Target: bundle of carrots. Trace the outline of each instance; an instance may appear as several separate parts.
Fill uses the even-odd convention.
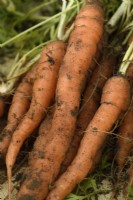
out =
[[[128,147],[126,142],[121,139],[127,137],[132,138],[132,120],[133,115],[132,108],[132,86],[133,72],[132,64],[127,64],[123,67],[123,63],[117,68],[113,68],[118,64],[116,56],[113,55],[111,51],[104,51],[104,16],[102,6],[99,0],[87,0],[77,15],[73,23],[71,32],[66,42],[62,39],[67,37],[58,37],[58,40],[48,43],[43,49],[40,58],[37,62],[25,75],[21,80],[15,91],[8,114],[8,121],[0,136],[0,154],[5,159],[7,170],[9,194],[9,200],[11,200],[11,194],[12,186],[11,181],[12,175],[12,171],[18,155],[25,141],[33,133],[35,129],[38,129],[38,136],[34,144],[33,149],[29,154],[28,164],[21,181],[21,185],[17,195],[17,200],[23,200],[27,199],[34,200],[63,200],[75,187],[79,183],[89,174],[94,171],[101,158],[109,134],[117,121],[122,121],[118,131],[121,136],[117,143],[119,147],[116,159],[118,166],[118,174],[124,166],[125,159],[130,153],[133,146],[130,142]],[[131,40],[126,58],[133,59],[133,43]],[[0,98],[0,117],[3,113],[2,100]],[[118,72],[113,77],[114,70]],[[127,154],[123,149],[124,144]],[[130,121],[131,126],[127,127]]]

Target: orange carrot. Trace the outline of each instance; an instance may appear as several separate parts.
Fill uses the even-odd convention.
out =
[[[104,57],[102,63],[98,65],[96,69],[95,69],[91,78],[88,84],[84,94],[83,96],[83,100],[78,118],[76,124],[77,124],[73,139],[68,151],[62,164],[61,171],[61,173],[65,171],[72,161],[76,154],[79,146],[79,144],[83,135],[83,133],[87,127],[87,126],[93,117],[100,104],[100,100],[103,86],[107,80],[107,79],[111,77],[113,73],[113,67],[115,63],[115,57],[111,55],[109,55]]]
[[[56,83],[57,81],[59,68],[65,53],[66,46],[64,42],[59,41],[55,41],[48,44],[43,50],[37,68],[37,77],[34,83],[33,88],[32,100],[31,101],[30,107],[27,113],[13,134],[12,137],[8,150],[6,157],[6,162],[7,170],[9,181],[10,182],[12,168],[16,160],[16,158],[26,138],[30,136],[34,130],[39,124],[46,114],[46,111],[52,102],[54,98],[55,94]]]
[[[9,109],[7,121],[8,121],[6,127],[5,127],[0,135],[0,154],[5,157],[11,138],[13,132],[21,120],[24,116],[28,109],[30,105],[30,99],[31,99],[33,83],[35,79],[35,73],[36,65],[31,68],[31,69],[24,77],[21,81],[21,82],[16,89],[15,93],[13,97],[11,105]]]
[[[49,138],[48,134],[51,127],[52,119],[54,114],[55,106],[52,106],[48,111],[46,118],[47,119],[44,119],[41,123],[41,124],[39,128],[39,134],[36,140],[35,141],[32,152],[30,153],[28,161],[28,165],[32,168],[32,166],[35,167],[36,163],[36,161],[35,160],[41,157],[42,160],[41,154],[45,153],[44,152],[45,146],[47,144],[48,136]],[[38,168],[39,170],[39,167]]]
[[[88,4],[79,12],[74,23],[74,30],[71,32],[67,48],[67,51],[64,58],[60,69],[56,92],[56,108],[52,122],[52,125],[49,134],[49,139],[45,148],[43,167],[44,170],[42,179],[43,181],[43,189],[44,190],[40,189],[42,184],[38,185],[37,191],[29,187],[31,183],[25,183],[22,188],[19,192],[18,199],[24,199],[25,194],[27,198],[32,195],[37,200],[43,200],[46,196],[48,192],[50,184],[54,181],[57,176],[59,172],[61,163],[64,159],[65,154],[70,144],[73,135],[77,117],[80,102],[81,94],[86,78],[87,72],[94,56],[95,56],[98,44],[101,38],[103,31],[103,13],[101,8],[98,4],[97,6],[96,1]]]
[[[116,160],[118,167],[118,174],[120,173],[123,168],[125,163],[127,159],[130,154],[133,147],[133,99],[132,97],[132,101],[128,111],[124,118],[124,119],[121,125],[118,130],[119,134],[117,143],[118,149],[116,156]]]
[[[132,97],[131,103],[130,105],[127,113],[125,114],[124,119],[121,124],[118,130],[119,136],[118,134],[118,139],[117,143],[118,149],[115,160],[116,160],[118,167],[118,176],[120,175],[125,163],[127,159],[130,154],[133,147],[133,141],[132,143],[133,135],[133,96]],[[126,72],[126,77],[128,80],[130,85],[131,91],[131,95],[133,95],[133,68],[133,64],[131,63],[128,68]]]
[[[130,89],[128,81],[123,77],[117,76],[109,79],[106,83],[103,89],[103,91],[101,99],[101,104],[90,123],[89,124],[86,130],[83,138],[80,144],[80,145],[79,149],[75,158],[64,174],[55,182],[55,186],[53,190],[51,191],[47,197],[47,200],[63,200],[74,188],[81,180],[83,180],[91,170],[94,165],[97,154],[101,149],[107,137],[108,133],[111,129],[113,125],[123,112],[128,108],[130,96]]]
[[[49,136],[48,135],[49,131],[51,127],[51,124],[55,108],[53,106],[53,108],[49,110],[47,115],[46,117],[41,124],[39,130],[39,135],[36,140],[34,144],[33,150],[31,152],[29,156],[28,163],[28,165],[24,173],[21,183],[22,185],[21,189],[22,191],[24,186],[25,189],[26,184],[28,185],[28,182],[30,186],[31,184],[31,188],[37,192],[40,197],[42,195],[43,187],[44,187],[42,178],[43,176],[44,171],[43,167],[43,163],[45,151],[45,147]],[[22,195],[24,196],[23,199],[29,198],[29,195],[27,198],[26,194]],[[33,198],[32,193],[30,197],[31,199]],[[38,173],[40,174],[38,178]],[[38,187],[37,185],[39,185],[39,189]],[[18,193],[18,197],[19,199],[19,195]],[[25,193],[26,191],[24,188]],[[35,182],[34,183],[34,184],[31,183]]]
[[[2,117],[4,113],[5,104],[3,99],[0,97],[0,117]]]
[[[97,66],[99,62],[101,55],[102,57],[103,43],[102,45],[103,41],[101,42],[100,40],[100,43],[98,45],[95,57],[92,59],[92,62],[90,66],[88,72],[87,83],[87,85],[90,80],[93,73],[93,72]]]

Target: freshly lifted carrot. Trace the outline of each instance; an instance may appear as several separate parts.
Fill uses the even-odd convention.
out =
[[[4,113],[5,104],[3,99],[1,97],[0,100],[0,117],[2,117]]]
[[[93,73],[93,72],[97,66],[99,62],[99,61],[101,58],[103,51],[102,53],[103,47],[103,40],[102,38],[100,42],[99,42],[95,56],[92,60],[92,62],[89,68],[88,72],[87,81],[87,85],[90,80]]]
[[[39,158],[43,159],[43,156],[46,143],[47,145],[48,137],[49,137],[48,134],[50,130],[53,116],[54,115],[55,107],[56,106],[52,106],[48,111],[46,118],[47,119],[44,119],[41,123],[40,127],[39,128],[39,134],[36,140],[35,141],[33,149],[30,154],[29,157],[28,161],[28,165],[32,168],[32,167],[34,168],[36,164],[36,161],[34,160],[41,159]],[[39,166],[38,169],[39,171]]]
[[[112,76],[113,72],[113,67],[115,63],[115,57],[111,55],[106,55],[103,59],[103,61],[97,67],[93,72],[92,76],[88,84],[84,94],[83,96],[83,100],[80,111],[77,121],[76,129],[74,135],[74,137],[72,141],[68,151],[62,164],[61,171],[61,173],[65,171],[72,161],[76,154],[82,137],[84,132],[87,127],[87,126],[93,117],[100,104],[102,89],[106,81]]]
[[[127,159],[133,148],[133,99],[132,97],[132,101],[128,111],[124,118],[124,119],[121,125],[118,130],[119,134],[117,143],[118,147],[118,150],[116,156],[116,160],[118,167],[118,174],[120,173],[124,166],[125,162]]]
[[[130,154],[133,147],[133,113],[133,64],[131,63],[128,68],[126,72],[126,77],[128,80],[130,85],[132,98],[131,100],[131,104],[130,105],[127,113],[125,114],[124,119],[118,130],[119,136],[118,134],[118,139],[117,143],[118,149],[115,160],[116,160],[118,167],[118,178],[124,166],[126,160]]]
[[[30,105],[30,99],[31,99],[33,83],[35,79],[35,72],[36,66],[33,66],[31,69],[24,77],[21,81],[21,82],[16,89],[15,93],[13,97],[11,105],[9,109],[7,121],[8,121],[6,127],[5,127],[0,135],[0,154],[5,157],[11,138],[13,132],[21,120],[24,116],[28,109]]]
[[[26,138],[30,136],[34,130],[39,124],[43,118],[46,114],[46,110],[52,102],[54,98],[55,94],[56,83],[57,81],[59,68],[65,53],[66,45],[65,43],[60,41],[55,41],[57,42],[52,42],[47,45],[43,50],[37,68],[37,77],[34,83],[33,88],[32,100],[31,101],[30,107],[24,118],[21,121],[21,122],[13,134],[12,137],[8,150],[6,158],[6,162],[7,170],[9,180],[11,176],[11,171],[14,164],[16,160],[16,158]]]
[[[89,124],[86,130],[83,138],[81,142],[76,156],[72,163],[68,168],[66,172],[55,182],[55,187],[49,194],[47,198],[47,200],[63,200],[74,188],[79,182],[83,180],[91,170],[94,165],[95,161],[95,157],[98,155],[101,150],[104,143],[108,135],[108,130],[109,132],[116,121],[124,111],[128,108],[130,96],[130,89],[128,81],[123,77],[116,76],[109,79],[106,83],[103,89],[103,91],[101,99],[101,104],[90,123]]]
[[[45,120],[41,123],[41,125],[39,129],[39,135],[36,140],[32,151],[30,154],[28,162],[28,166],[25,171],[24,174],[21,184],[22,185],[19,192],[17,196],[17,199],[25,200],[26,199],[34,199],[34,197],[31,192],[31,194],[29,194],[30,189],[32,192],[32,190],[34,191],[34,195],[40,199],[41,197],[43,200],[42,196],[42,192],[44,188],[45,184],[45,179],[43,178],[45,173],[45,168],[43,168],[43,164],[45,151],[45,147],[49,136],[48,136],[51,125],[54,112],[54,106],[53,108],[49,110]],[[23,193],[23,197],[22,195]]]
[[[88,5],[88,4],[80,11],[76,18],[74,25],[74,29],[71,33],[68,44],[66,53],[64,58],[60,69],[59,76],[56,93],[56,108],[52,122],[52,125],[49,134],[49,139],[45,148],[44,158],[43,163],[43,178],[42,176],[43,184],[43,190],[40,181],[36,190],[31,188],[29,182],[25,183],[19,193],[18,198],[22,200],[26,196],[27,198],[32,196],[36,200],[43,200],[46,196],[48,192],[50,184],[54,181],[58,174],[60,169],[60,166],[65,156],[65,154],[70,144],[74,131],[78,111],[80,102],[81,94],[89,67],[95,54],[97,49],[97,45],[101,38],[103,31],[103,15],[101,7],[98,5],[96,5],[96,1]],[[36,180],[38,180],[36,176]],[[39,174],[36,175],[39,176]]]

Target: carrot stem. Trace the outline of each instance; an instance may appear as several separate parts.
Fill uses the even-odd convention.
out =
[[[66,13],[63,12],[66,10],[67,3],[66,0],[62,0],[62,12],[60,22],[59,24],[57,37],[60,41],[61,40],[64,33],[65,21],[66,17]],[[73,3],[73,0],[70,2]]]
[[[84,2],[85,1],[79,2],[76,0],[73,0],[69,1],[68,5],[66,1],[67,0],[62,0],[62,13],[60,17],[60,21],[59,23],[57,37],[59,40],[66,41],[68,38],[70,34],[70,33],[73,29],[73,23],[70,27],[66,32],[67,33],[63,33],[65,32],[64,30],[66,26],[66,24],[68,24],[75,15],[78,11],[79,13],[80,8],[80,4],[83,4]],[[68,19],[67,11],[69,11],[69,10],[73,5],[74,4],[75,6],[75,3],[77,7],[78,8],[74,10],[76,11],[73,11],[71,15],[69,13],[69,17]],[[76,1],[76,3],[74,2]]]
[[[48,19],[45,20],[39,23],[34,26],[33,26],[30,28],[15,36],[11,38],[5,42],[1,44],[0,45],[1,48],[7,45],[8,44],[9,44],[22,36],[32,31],[41,26],[50,22],[58,17],[60,17],[63,12],[62,11],[53,16],[48,18]],[[73,5],[72,7],[64,11],[64,13],[69,11],[75,8],[76,8],[77,5]]]
[[[107,26],[110,32],[112,32],[112,30],[116,25],[120,19],[127,9],[129,4],[130,4],[130,0],[123,0],[123,1],[119,7],[109,21],[108,20]]]
[[[31,55],[32,54],[37,50],[43,46],[44,46],[51,41],[47,41],[47,42],[41,44],[37,46],[28,52],[13,66],[12,65],[12,69],[8,75],[6,79],[7,80],[3,80],[0,85],[0,95],[6,95],[10,94],[13,90],[14,86],[16,82],[19,78],[22,75],[29,70],[32,65],[40,58],[40,56],[38,53],[37,55],[32,58],[34,59],[28,60],[30,61],[26,64],[24,63],[26,63],[26,62]],[[24,66],[24,64],[26,65]],[[23,65],[24,67],[23,69]],[[17,58],[16,59],[17,61]]]
[[[133,41],[132,41],[128,48],[122,61],[122,63],[120,67],[119,71],[122,75],[126,75],[125,74],[130,63],[133,58]]]
[[[30,10],[27,15],[28,15],[28,16],[42,8],[51,4],[57,1],[54,0],[52,0],[48,2],[44,2]]]

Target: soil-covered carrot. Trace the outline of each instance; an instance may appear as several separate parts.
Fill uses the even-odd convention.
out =
[[[122,168],[123,169],[125,162],[130,154],[133,147],[133,113],[133,96],[132,97],[130,106],[129,107],[128,111],[125,115],[123,120],[119,128],[118,129],[118,133],[119,133],[118,137],[117,146],[118,148],[115,160],[116,160],[118,167],[118,177],[121,172]],[[132,94],[133,95],[133,68],[133,64],[131,63],[128,68],[126,72],[126,77],[128,80],[130,85],[131,91],[131,96]]]
[[[1,97],[0,100],[0,117],[2,117],[4,113],[5,104],[3,99]]]
[[[79,114],[76,125],[76,127],[73,140],[72,141],[68,151],[62,164],[61,171],[61,173],[64,172],[72,161],[76,154],[79,146],[79,144],[83,135],[83,133],[87,127],[87,126],[93,117],[100,104],[102,89],[106,81],[112,76],[113,72],[113,67],[115,63],[115,57],[111,55],[107,55],[105,56],[104,56],[102,61],[93,72],[92,76],[86,88],[85,92],[83,96],[83,100]]]
[[[55,108],[53,105],[53,107],[49,109],[46,117],[41,123],[40,127],[39,128],[39,134],[36,140],[35,141],[33,148],[29,155],[28,164],[24,172],[23,178],[22,176],[21,184],[25,185],[24,181],[31,181],[32,179],[33,183],[36,177],[37,173],[34,172],[36,172],[40,173],[40,175],[37,180],[41,182],[43,175],[43,170],[42,170],[44,154],[45,150],[44,150],[47,143],[48,138],[48,134],[51,127],[51,124]],[[42,184],[42,190],[43,188],[43,182]],[[34,186],[36,187],[36,183]],[[23,189],[23,186],[22,187]]]
[[[95,162],[95,158],[99,152],[100,152],[109,132],[116,121],[124,111],[128,108],[129,104],[130,96],[130,87],[128,81],[123,77],[117,76],[109,79],[106,83],[103,89],[101,100],[101,104],[87,128],[80,144],[77,154],[75,158],[67,170],[55,183],[55,187],[49,194],[47,198],[47,200],[63,200],[74,188],[88,173],[90,173]]]
[[[52,125],[49,133],[50,135],[49,140],[45,148],[44,158],[43,165],[43,185],[43,190],[40,181],[36,189],[30,187],[32,180],[29,182],[25,182],[19,192],[18,199],[24,199],[26,195],[26,197],[34,198],[36,200],[43,200],[46,196],[48,192],[50,184],[54,181],[58,174],[60,169],[60,166],[65,156],[65,154],[70,144],[74,131],[76,123],[76,120],[79,108],[81,93],[83,89],[86,78],[87,72],[94,56],[95,56],[97,49],[97,45],[102,37],[103,29],[103,13],[100,5],[93,1],[89,1],[90,3],[85,6],[78,14],[74,23],[74,28],[70,35],[66,53],[64,58],[60,69],[56,92],[56,108],[52,122]],[[36,180],[38,180],[36,176]]]
[[[99,62],[100,58],[101,59],[103,47],[103,43],[104,39],[101,39],[100,43],[98,45],[96,54],[94,58],[93,59],[88,71],[87,83],[87,85],[90,80],[93,73],[93,72],[97,66]]]
[[[132,100],[131,104],[127,113],[125,114],[124,119],[121,125],[118,130],[119,135],[118,137],[117,146],[118,148],[116,156],[116,160],[118,167],[118,173],[120,173],[124,166],[125,162],[128,158],[129,154],[130,156],[131,151],[133,148],[133,97]]]
[[[36,140],[35,141],[33,149],[29,156],[28,163],[28,165],[32,167],[32,166],[34,167],[36,163],[35,160],[36,159],[40,158],[40,156],[42,160],[43,158],[43,156],[46,143],[47,145],[48,137],[49,137],[48,134],[50,130],[53,116],[54,114],[55,106],[52,106],[48,111],[46,118],[42,121],[40,126],[39,129],[39,134]],[[42,153],[42,157],[41,155]]]
[[[8,150],[6,157],[6,162],[8,175],[10,178],[10,173],[13,166],[16,160],[16,158],[26,138],[30,136],[34,130],[39,124],[46,114],[47,109],[53,101],[55,94],[56,83],[58,78],[58,74],[61,62],[65,53],[66,45],[64,42],[60,41],[56,41],[48,44],[43,50],[37,68],[37,77],[34,83],[33,88],[32,100],[31,101],[30,107],[24,118],[21,121],[21,122],[13,134],[12,137]]]
[[[8,121],[6,126],[3,130],[0,135],[0,154],[5,157],[11,138],[13,132],[21,120],[24,116],[28,109],[29,109],[32,92],[33,83],[35,79],[35,74],[36,65],[31,68],[31,69],[22,79],[15,91],[11,104],[10,108],[9,108],[7,121]]]

